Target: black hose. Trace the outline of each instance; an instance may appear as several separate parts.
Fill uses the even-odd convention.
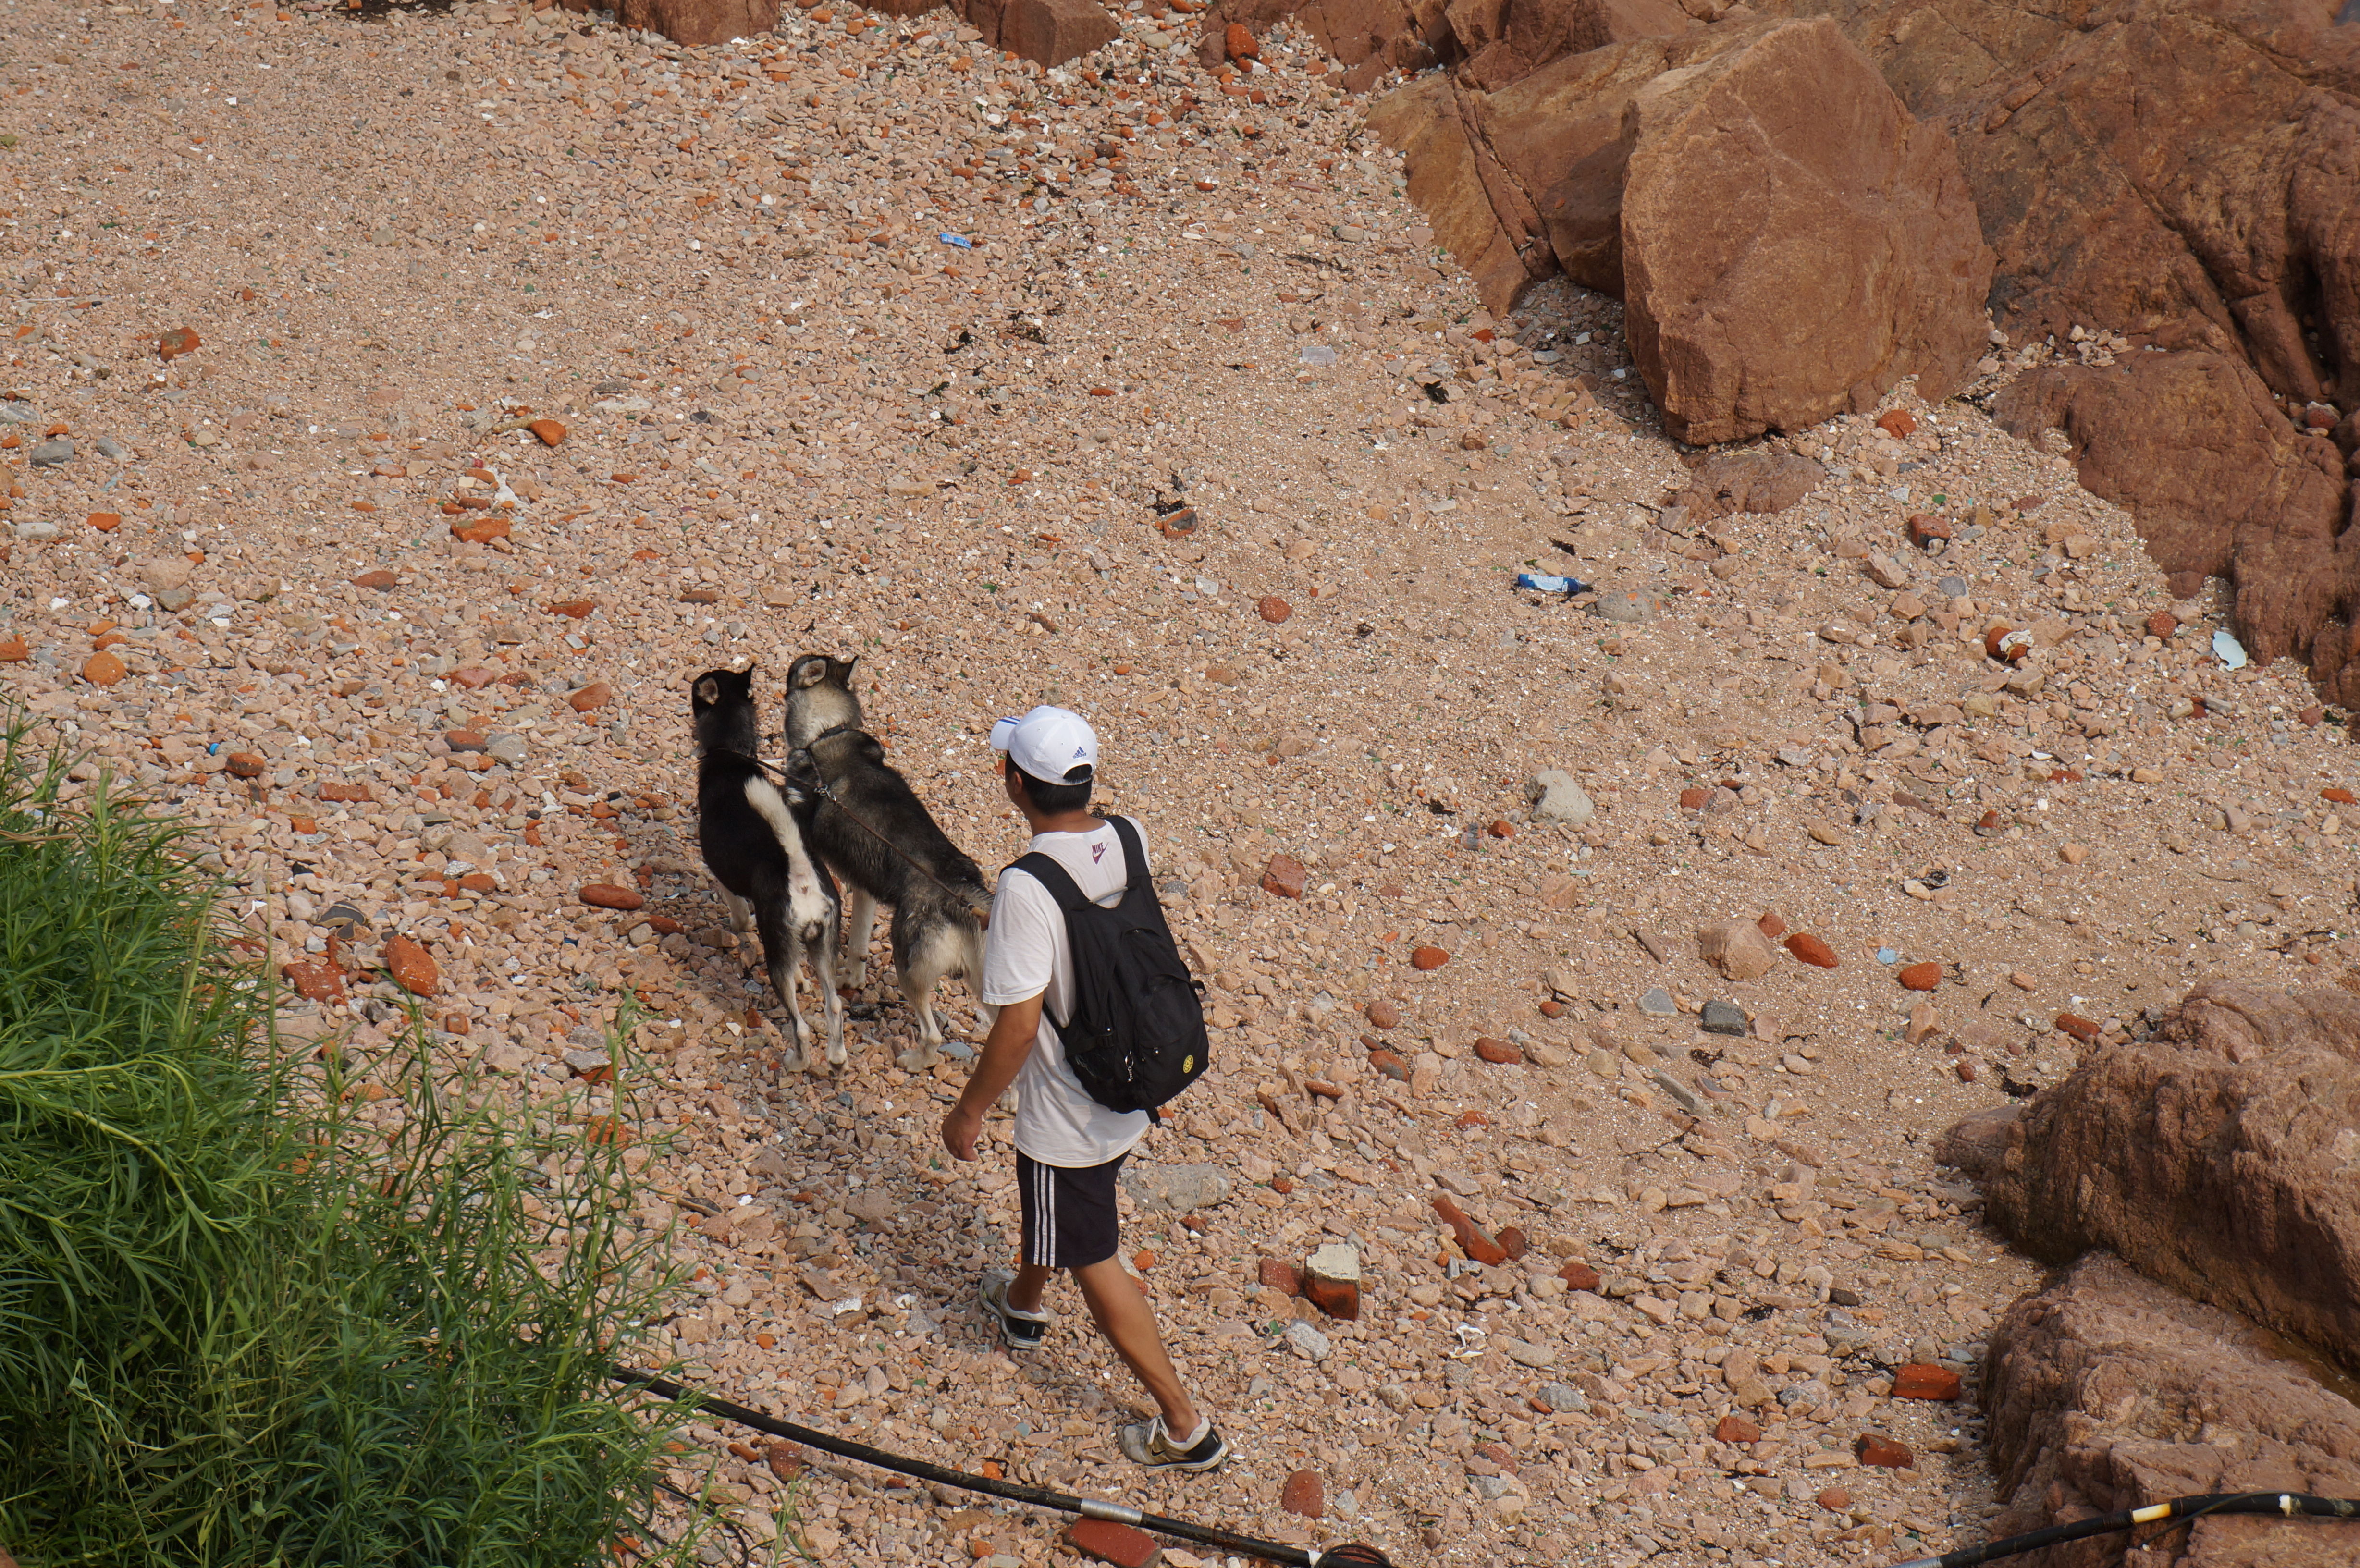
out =
[[[1110,1521],[1299,1568],[1393,1568],[1388,1559],[1375,1549],[1355,1541],[1324,1551],[1306,1550],[1144,1512],[1120,1504],[1084,1498],[958,1472],[840,1438],[693,1390],[670,1379],[639,1370],[616,1367],[610,1377],[738,1424],[902,1475],[1056,1511]]]
[[[2342,1519],[2360,1519],[2360,1500],[2287,1493],[2240,1493],[2190,1496],[2017,1535],[1939,1555],[1910,1560],[1893,1568],[1967,1568],[2049,1546],[2133,1530],[2139,1525],[2227,1515],[2271,1515]],[[2355,1559],[2360,1559],[2360,1542],[2355,1542]]]

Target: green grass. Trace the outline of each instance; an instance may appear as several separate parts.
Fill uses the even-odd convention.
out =
[[[342,1052],[282,1048],[270,1028],[277,989],[257,952],[240,952],[178,824],[127,802],[104,778],[69,800],[63,764],[15,723],[0,732],[0,1543],[30,1568],[87,1563],[118,1568],[586,1564],[639,1559],[690,1561],[694,1542],[650,1529],[650,1512],[675,1411],[616,1399],[602,1375],[607,1359],[638,1360],[637,1326],[657,1313],[672,1281],[628,1223],[636,1154],[552,1107],[506,1112],[472,1080],[435,1067],[420,1028],[390,1060],[345,1067]]]

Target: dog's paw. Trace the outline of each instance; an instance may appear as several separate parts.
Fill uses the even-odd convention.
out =
[[[919,1046],[904,1051],[896,1057],[896,1065],[906,1071],[919,1071],[928,1069],[935,1065],[940,1060],[938,1051],[932,1047]]]

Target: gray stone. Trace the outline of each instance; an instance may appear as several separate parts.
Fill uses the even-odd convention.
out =
[[[35,466],[43,467],[60,466],[72,460],[76,454],[76,449],[71,438],[60,436],[45,441],[36,445],[28,454],[30,463]]]
[[[1127,1167],[1120,1181],[1139,1208],[1148,1212],[1185,1213],[1218,1204],[1229,1195],[1230,1184],[1228,1175],[1217,1164],[1201,1163],[1150,1164]]]
[[[184,587],[159,589],[154,594],[157,604],[169,614],[177,614],[184,610],[195,601],[195,593]]]
[[[587,1076],[600,1070],[612,1068],[612,1058],[606,1049],[577,1049],[565,1051],[563,1058],[567,1068],[576,1076]]]
[[[95,443],[95,449],[101,456],[111,461],[120,461],[132,455],[132,449],[111,436],[102,436]]]
[[[1579,826],[1591,821],[1595,810],[1592,800],[1572,778],[1561,769],[1546,768],[1533,774],[1526,783],[1526,793],[1536,819]]]
[[[1489,1342],[1491,1346],[1498,1349],[1520,1365],[1535,1369],[1543,1369],[1555,1366],[1559,1356],[1555,1345],[1533,1343],[1509,1336],[1494,1334]]]
[[[1284,1332],[1284,1341],[1288,1349],[1300,1357],[1314,1363],[1325,1360],[1332,1352],[1332,1344],[1328,1337],[1306,1322],[1296,1321]]]
[[[1937,585],[1939,591],[1947,598],[1955,599],[1967,596],[1970,585],[1962,576],[1948,575],[1939,579]]]
[[[1601,589],[1594,606],[1598,615],[1612,622],[1625,624],[1642,624],[1653,621],[1657,612],[1657,601],[1651,595],[1632,589]]]
[[[1670,1018],[1677,1015],[1677,1006],[1666,989],[1659,986],[1650,988],[1640,996],[1637,1003],[1640,1012],[1651,1017]]]
[[[52,540],[60,537],[60,527],[56,522],[35,519],[24,519],[12,524],[12,531],[16,539],[28,542]]]
[[[1805,747],[1790,744],[1779,748],[1775,755],[1778,761],[1786,767],[1797,768],[1808,768],[1815,759],[1813,752]]]
[[[1481,1196],[1484,1188],[1479,1179],[1461,1171],[1447,1169],[1437,1171],[1434,1179],[1438,1186],[1459,1197],[1470,1199]]]
[[[1690,1088],[1658,1068],[1649,1073],[1650,1080],[1692,1116],[1703,1115],[1704,1105]]]
[[[522,736],[510,734],[490,738],[485,752],[497,761],[511,767],[521,766],[529,754],[528,744]]]
[[[1587,1413],[1590,1408],[1590,1400],[1579,1389],[1561,1382],[1544,1383],[1536,1391],[1535,1398],[1554,1413]]]
[[[1748,1023],[1743,1008],[1730,999],[1715,998],[1706,1002],[1701,1012],[1700,1028],[1704,1032],[1742,1038],[1747,1032]]]
[[[12,398],[0,402],[0,419],[12,423],[26,423],[36,422],[42,417],[31,403]]]
[[[1487,1500],[1497,1500],[1507,1496],[1512,1489],[1512,1483],[1505,1476],[1491,1475],[1470,1476],[1471,1486],[1478,1495]]]

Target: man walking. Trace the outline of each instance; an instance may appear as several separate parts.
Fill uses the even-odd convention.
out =
[[[1021,1265],[1015,1274],[987,1273],[979,1292],[1011,1349],[1038,1349],[1053,1319],[1041,1301],[1054,1270],[1070,1271],[1100,1330],[1156,1403],[1159,1415],[1119,1429],[1119,1443],[1127,1456],[1152,1470],[1209,1471],[1226,1461],[1229,1446],[1185,1390],[1165,1350],[1147,1297],[1118,1260],[1117,1175],[1151,1121],[1145,1111],[1116,1112],[1092,1099],[1068,1065],[1055,1019],[1072,1018],[1077,992],[1065,913],[1052,892],[1031,874],[1012,866],[1000,876],[987,936],[981,1000],[998,1011],[967,1085],[942,1126],[943,1141],[956,1160],[974,1161],[985,1113],[1012,1083],[1017,1091],[1017,1172],[1022,1214]],[[1030,846],[1063,867],[1084,896],[1109,908],[1119,901],[1131,873],[1123,830],[1089,811],[1098,742],[1087,722],[1065,709],[1043,706],[995,724],[991,744],[1004,754],[1003,787],[1033,834]],[[1139,855],[1144,858],[1143,836],[1126,821]]]

